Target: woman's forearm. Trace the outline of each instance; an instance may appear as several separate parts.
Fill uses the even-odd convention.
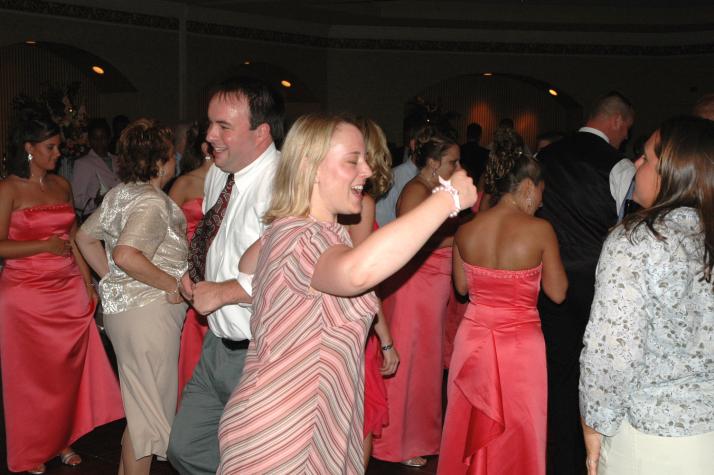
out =
[[[372,288],[402,267],[412,258],[440,226],[453,210],[453,198],[447,193],[436,193],[430,197],[417,207],[372,234],[360,245],[352,249],[341,247],[334,247],[325,252],[318,262],[312,281],[312,287],[318,291],[345,296],[357,295]]]
[[[8,239],[0,240],[0,258],[8,259],[29,257],[40,253],[49,252],[49,242],[45,240],[36,240],[20,241]]]
[[[380,342],[380,346],[390,345],[393,344],[391,334],[382,310],[381,303],[380,303],[378,312],[375,317],[375,323],[373,327],[376,334]]]
[[[155,265],[138,249],[123,245],[117,245],[112,252],[112,257],[116,265],[125,272],[130,277],[152,287],[171,293],[175,292],[178,287],[178,282],[175,277],[162,270]]]
[[[91,237],[79,229],[75,236],[75,243],[81,254],[84,260],[99,277],[102,278],[109,272],[108,262],[104,248],[101,242]]]

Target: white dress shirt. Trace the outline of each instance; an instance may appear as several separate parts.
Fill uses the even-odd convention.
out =
[[[109,153],[112,164],[112,169],[109,168],[103,158],[96,154],[91,148],[89,153],[75,161],[73,169],[73,174],[71,182],[74,201],[74,206],[82,215],[86,216],[92,213],[97,207],[94,199],[98,194],[103,196],[112,188],[121,183],[116,173],[117,169],[117,157]]]
[[[222,224],[209,249],[206,257],[205,280],[211,282],[221,282],[234,279],[239,276],[239,262],[242,255],[260,236],[266,228],[261,219],[269,207],[272,194],[273,180],[280,156],[273,143],[261,156],[245,168],[234,174],[235,182]],[[251,310],[236,304],[223,306],[209,315],[207,319],[210,329],[217,337],[238,340],[251,339],[250,322]],[[215,204],[229,176],[214,165],[210,168],[205,180],[203,209],[204,213]]]

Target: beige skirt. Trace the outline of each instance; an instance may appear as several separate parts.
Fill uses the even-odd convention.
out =
[[[691,436],[673,437],[662,437],[643,433],[632,427],[625,418],[618,433],[611,437],[603,437],[598,467],[598,475],[711,475],[714,471],[714,432]]]
[[[172,304],[162,301],[156,301],[142,307],[114,314],[105,314],[104,319],[105,330],[112,343],[117,359],[121,392],[129,433],[137,459],[153,454],[165,458],[171,427],[177,407],[178,361],[181,331],[186,311],[186,304]]]

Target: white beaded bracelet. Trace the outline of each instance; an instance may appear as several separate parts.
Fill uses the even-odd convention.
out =
[[[460,201],[458,191],[456,188],[451,185],[450,181],[444,180],[440,177],[439,178],[441,185],[436,187],[432,191],[432,193],[436,193],[441,191],[445,191],[449,193],[453,198],[454,204],[455,209],[448,216],[452,218],[457,216],[461,209],[460,206]]]

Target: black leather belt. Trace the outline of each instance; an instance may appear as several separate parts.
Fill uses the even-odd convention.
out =
[[[238,341],[222,338],[221,340],[223,345],[228,349],[231,350],[247,349],[249,345],[250,340],[242,340]]]

